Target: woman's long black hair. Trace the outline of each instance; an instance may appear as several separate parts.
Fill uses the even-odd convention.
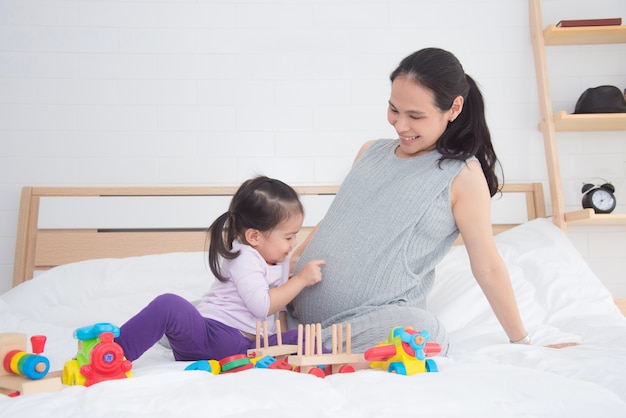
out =
[[[449,52],[438,48],[424,48],[403,59],[397,68],[391,73],[390,78],[392,82],[399,76],[404,76],[433,92],[436,106],[443,111],[449,110],[455,98],[461,95],[464,99],[463,110],[454,121],[449,123],[447,128],[438,140],[436,146],[442,157],[440,162],[446,159],[460,160],[464,161],[473,156],[479,160],[492,197],[499,191],[500,186],[495,170],[499,163],[491,141],[491,135],[485,119],[485,107],[483,97],[475,81],[465,73],[461,64],[455,56]]]

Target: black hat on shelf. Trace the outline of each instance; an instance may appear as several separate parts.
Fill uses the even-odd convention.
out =
[[[576,102],[574,113],[577,114],[602,113],[626,113],[626,100],[625,96],[617,86],[606,85],[586,89]]]

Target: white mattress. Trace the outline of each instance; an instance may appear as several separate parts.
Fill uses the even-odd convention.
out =
[[[81,386],[64,387],[61,392],[33,394],[11,398],[0,396],[0,417],[130,416],[293,417],[389,417],[393,416],[518,417],[622,417],[626,416],[626,321],[615,306],[610,295],[586,265],[564,234],[547,220],[538,219],[496,236],[498,247],[509,268],[525,325],[532,333],[535,346],[510,345],[471,274],[464,247],[455,247],[438,266],[436,283],[429,301],[429,308],[440,316],[450,335],[451,345],[448,358],[435,357],[440,372],[401,376],[378,370],[362,370],[355,373],[331,375],[323,379],[290,371],[258,369],[216,376],[203,371],[184,371],[188,363],[174,361],[170,351],[158,344],[133,364],[133,378],[99,383],[86,388]],[[71,264],[50,270],[0,296],[0,331],[47,335],[48,339],[44,355],[50,359],[52,370],[58,370],[77,353],[77,342],[71,335],[76,328],[99,322],[121,324],[158,294],[171,291],[192,300],[198,299],[212,281],[203,253],[178,253],[155,256],[94,260]],[[541,345],[576,340],[580,345],[559,350],[546,348]]]

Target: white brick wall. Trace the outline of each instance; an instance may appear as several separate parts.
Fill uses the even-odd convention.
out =
[[[587,261],[592,270],[598,275],[607,288],[615,295],[622,298],[626,297],[626,226],[617,226],[609,228],[604,227],[571,226],[567,232],[575,246]]]
[[[361,143],[369,139],[393,135],[385,114],[389,88],[388,75],[400,59],[412,51],[431,45],[451,49],[483,88],[492,135],[508,181],[547,181],[542,138],[537,129],[539,115],[526,0],[205,0],[0,0],[0,293],[10,287],[20,187],[30,185],[236,184],[259,171],[295,184],[337,184],[343,179]],[[581,182],[596,177],[609,178],[617,188],[618,211],[626,213],[626,135],[622,132],[565,134],[559,142],[567,208],[579,208]],[[610,83],[626,89],[626,50],[624,44],[598,47],[567,47],[548,50],[554,107],[570,110],[585,87]],[[626,240],[623,228],[606,227],[587,230],[578,228],[569,233],[592,267],[615,294],[626,298]],[[626,17],[626,3],[622,0],[543,0],[544,23],[587,17]]]

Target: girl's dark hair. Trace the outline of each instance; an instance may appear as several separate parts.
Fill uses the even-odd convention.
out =
[[[221,256],[225,259],[234,259],[239,255],[239,251],[232,252],[232,242],[237,239],[246,244],[245,231],[251,228],[264,232],[268,232],[275,228],[279,223],[293,216],[304,213],[303,207],[295,190],[281,181],[263,176],[259,176],[244,182],[235,193],[230,203],[229,210],[217,218],[209,228],[209,237],[210,241],[208,252],[209,266],[212,272],[218,280],[224,281],[228,280],[222,275],[220,266]]]
[[[390,78],[392,82],[399,76],[403,76],[432,91],[435,98],[435,105],[443,111],[449,110],[455,98],[461,95],[464,99],[463,109],[454,122],[449,123],[445,131],[437,141],[437,149],[442,155],[441,162],[446,159],[460,160],[464,161],[473,156],[479,160],[492,197],[499,191],[499,184],[495,169],[499,164],[491,140],[491,136],[485,118],[483,97],[476,83],[470,76],[465,74],[463,67],[456,57],[448,51],[436,48],[427,48],[418,51],[403,59],[397,68],[391,73]]]

